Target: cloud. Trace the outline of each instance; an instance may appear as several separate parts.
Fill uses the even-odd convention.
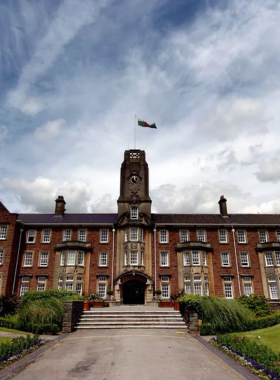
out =
[[[33,98],[30,98],[25,101],[21,108],[21,112],[28,115],[33,116],[37,114],[42,111],[44,107],[43,106],[41,102],[37,99]]]
[[[8,131],[7,127],[5,126],[0,126],[0,145],[3,141],[4,142],[5,139],[7,135]]]
[[[61,131],[62,127],[66,124],[64,119],[59,119],[57,120],[49,121],[40,127],[36,128],[35,132],[34,133],[34,137],[38,140],[43,141],[47,141],[52,139],[58,135]]]
[[[255,173],[259,181],[264,182],[278,182],[280,179],[280,163],[279,165],[280,159],[280,151],[278,151],[276,155],[268,160],[265,161],[259,164],[258,168],[260,169]]]
[[[112,212],[114,213],[117,212],[117,203],[116,199],[113,199],[111,195],[112,194],[104,194],[104,196],[103,196],[94,202],[91,207],[91,212],[97,213]]]

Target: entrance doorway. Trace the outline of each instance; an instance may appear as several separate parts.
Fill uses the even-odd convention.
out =
[[[123,304],[144,304],[144,300],[145,296],[144,297],[145,291],[145,283],[142,282],[137,280],[131,280],[123,284]]]

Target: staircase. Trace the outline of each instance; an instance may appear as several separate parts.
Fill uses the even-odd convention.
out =
[[[88,311],[84,311],[80,320],[75,329],[126,329],[130,328],[137,329],[188,329],[179,311],[171,310],[152,311],[126,310],[110,311],[100,310],[92,310]]]

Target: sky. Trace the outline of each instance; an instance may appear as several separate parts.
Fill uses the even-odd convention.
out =
[[[55,200],[59,194],[65,196],[67,212],[117,212],[117,200],[120,188],[120,168],[125,150],[134,148],[136,129],[136,149],[145,150],[150,173],[150,192],[153,213],[219,213],[218,201],[221,195],[227,197],[228,213],[280,213],[280,85],[280,45],[279,40],[280,0],[81,0],[0,0],[0,201],[12,212],[54,212]],[[157,129],[135,127],[135,116],[150,123],[156,122]]]

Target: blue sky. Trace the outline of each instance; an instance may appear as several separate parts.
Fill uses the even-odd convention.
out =
[[[124,150],[134,147],[134,133],[135,115],[151,123],[156,121],[157,131],[137,127],[137,148],[145,150],[150,170],[150,189],[154,212],[219,212],[217,203],[222,193],[228,200],[228,209],[230,213],[247,212],[280,212],[280,159],[279,136],[280,109],[279,105],[280,47],[277,37],[280,21],[280,5],[278,0],[225,1],[213,0],[134,0],[82,0],[1,0],[0,8],[0,199],[12,212],[53,212],[56,195],[65,195],[68,212],[115,212],[119,189],[119,174]]]

